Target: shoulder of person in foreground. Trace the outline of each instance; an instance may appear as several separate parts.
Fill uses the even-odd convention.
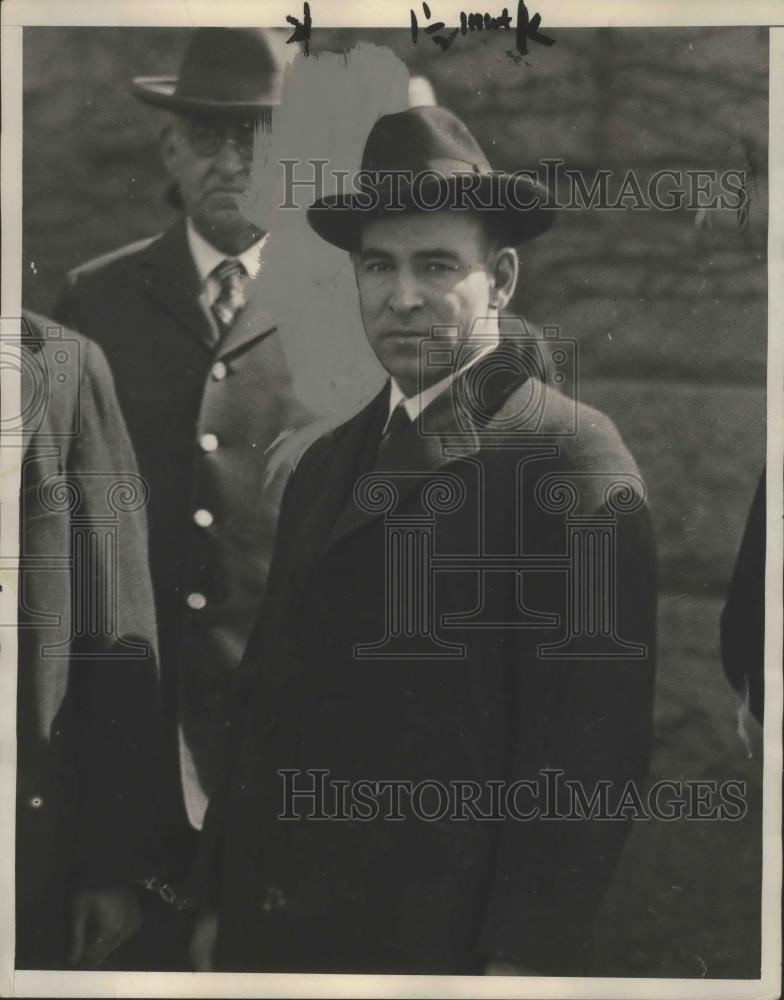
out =
[[[626,491],[631,502],[632,494],[639,500],[647,501],[646,486],[636,461],[613,420],[603,412],[588,404],[570,397],[556,388],[540,384],[543,401],[537,419],[535,438],[554,442],[558,448],[558,466],[564,476],[578,478],[581,485],[578,510],[583,512],[605,505],[610,494],[619,489]]]
[[[545,396],[540,426],[542,436],[557,436],[562,444],[562,454],[576,470],[593,471],[621,471],[639,475],[639,470],[636,462],[613,420],[605,413],[586,403],[570,397],[556,388],[548,385],[544,389]]]
[[[23,308],[21,344],[28,352],[28,358],[21,368],[22,398],[39,399],[40,405],[26,408],[26,431],[39,439],[54,435],[60,448],[69,447],[75,438],[79,420],[78,410],[86,367],[98,368],[99,380],[106,379],[109,393],[113,395],[113,382],[100,348],[86,337],[51,318]]]

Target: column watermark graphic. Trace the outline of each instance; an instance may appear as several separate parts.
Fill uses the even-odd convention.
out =
[[[578,346],[550,325],[537,335],[521,317],[504,317],[500,344],[466,369],[466,359],[481,352],[482,334],[459,341],[437,328],[420,345],[421,387],[451,376],[450,407],[424,409],[416,427],[422,447],[438,451],[437,466],[426,471],[405,468],[408,455],[400,454],[400,468],[378,468],[361,476],[354,487],[354,504],[364,517],[382,517],[384,526],[385,631],[377,640],[354,646],[356,659],[459,659],[465,656],[465,629],[548,629],[548,637],[537,647],[540,659],[646,659],[648,647],[618,633],[618,604],[625,581],[618,578],[619,520],[642,509],[647,499],[645,483],[634,470],[568,471],[560,459],[578,437]],[[476,512],[476,543],[473,549],[442,551],[438,543],[438,525],[460,510]],[[474,609],[439,608],[436,595],[445,575],[471,573],[478,582],[478,603]],[[559,574],[565,593],[560,612],[528,606],[523,593],[533,574]],[[517,606],[504,617],[485,600],[486,582],[499,574],[511,574],[516,578]],[[513,509],[515,518],[514,548],[501,551],[487,546],[488,525],[500,506]],[[527,547],[526,538],[532,507],[537,515],[557,525],[558,541],[548,551]],[[490,496],[485,465],[502,454],[503,464],[514,470],[505,484],[506,497]],[[496,408],[488,397],[498,393],[498,381],[516,386],[515,406]],[[549,631],[555,628],[561,634],[554,641]]]

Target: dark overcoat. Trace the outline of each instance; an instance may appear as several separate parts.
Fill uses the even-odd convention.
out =
[[[176,723],[181,723],[205,792],[211,791],[216,767],[216,749],[226,721],[225,696],[261,603],[271,556],[281,491],[270,478],[270,447],[283,432],[303,426],[312,418],[295,398],[274,320],[257,310],[243,312],[217,349],[208,319],[199,304],[200,284],[186,238],[184,222],[160,237],[132,245],[72,271],[56,311],[57,317],[100,343],[114,374],[118,395],[142,472],[150,487],[150,552],[160,631],[164,708],[169,724],[167,807],[178,797]],[[197,510],[211,514],[210,524],[196,523]],[[192,608],[187,598],[195,593],[203,598]]]
[[[20,352],[22,417],[18,429],[4,428],[4,446],[19,446],[21,463],[16,840],[17,964],[23,967],[64,966],[68,895],[75,888],[128,887],[157,870],[155,818],[149,793],[157,756],[157,689],[155,612],[147,556],[146,493],[116,399],[110,371],[99,348],[82,337],[28,313]]]
[[[592,921],[629,830],[624,820],[482,819],[494,812],[489,805],[468,821],[441,814],[442,795],[430,786],[429,801],[401,803],[403,820],[379,818],[351,797],[369,791],[351,784],[345,809],[331,781],[479,782],[538,781],[517,802],[524,814],[558,769],[590,796],[599,782],[609,782],[616,803],[627,781],[643,779],[650,749],[656,606],[655,552],[642,481],[634,461],[608,417],[573,401],[491,354],[471,370],[481,390],[481,405],[468,405],[463,374],[407,430],[378,451],[388,405],[388,388],[359,414],[305,452],[286,491],[267,599],[242,663],[235,731],[227,751],[226,777],[209,809],[193,885],[219,906],[218,962],[221,969],[351,972],[461,973],[481,971],[485,959],[496,954],[551,974],[583,969]],[[327,771],[324,797],[286,798],[286,781],[306,792],[322,779],[304,771]],[[555,795],[562,814],[571,808],[561,785]]]

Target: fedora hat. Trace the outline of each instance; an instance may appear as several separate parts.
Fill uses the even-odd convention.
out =
[[[349,252],[357,247],[362,223],[383,213],[444,208],[481,210],[507,242],[514,245],[544,233],[554,222],[554,211],[543,208],[547,198],[546,190],[526,172],[508,173],[493,170],[486,155],[474,135],[454,113],[440,106],[420,106],[379,118],[371,130],[364,148],[360,173],[362,181],[358,192],[328,196],[318,200],[308,209],[307,218],[314,231],[326,241]]]
[[[200,28],[193,31],[184,55],[179,76],[135,77],[132,84],[134,95],[147,104],[185,115],[240,114],[256,113],[267,107],[279,104],[282,81],[282,66],[264,29]]]

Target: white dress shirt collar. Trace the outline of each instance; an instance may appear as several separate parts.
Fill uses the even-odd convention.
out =
[[[187,238],[191,252],[202,286],[206,284],[216,266],[223,262],[229,256],[221,252],[205,239],[196,229],[189,217],[186,223]],[[266,234],[234,258],[241,262],[250,278],[255,278],[260,268],[260,251],[270,234]]]
[[[428,406],[445,391],[456,377],[469,369],[483,357],[497,348],[500,340],[497,322],[494,324],[486,323],[483,330],[482,337],[483,346],[458,372],[453,372],[415,396],[407,398],[394,378],[390,377],[390,388],[389,411],[384,427],[385,432],[391,418],[392,414],[399,403],[403,403],[410,419],[413,423],[424,410]]]

